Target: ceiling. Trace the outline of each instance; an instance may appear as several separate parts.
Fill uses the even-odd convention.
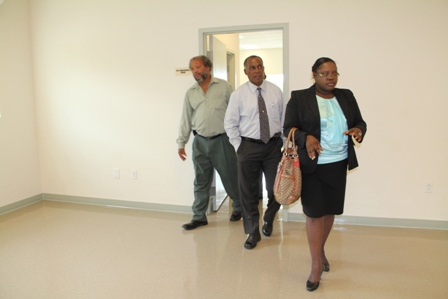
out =
[[[275,49],[283,47],[283,34],[282,30],[271,30],[267,31],[263,31],[241,32],[240,35],[240,50],[261,49]]]

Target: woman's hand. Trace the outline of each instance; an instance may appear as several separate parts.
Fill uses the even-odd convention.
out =
[[[311,160],[314,160],[316,157],[316,152],[319,156],[322,150],[323,150],[321,146],[319,141],[313,136],[311,135],[307,135],[306,140],[306,146],[307,152]]]
[[[344,132],[345,135],[349,135],[351,136],[359,143],[361,142],[363,138],[363,134],[361,130],[361,129],[354,127],[356,128],[352,128],[347,131]]]

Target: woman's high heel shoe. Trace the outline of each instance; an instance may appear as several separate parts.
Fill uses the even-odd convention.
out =
[[[320,281],[320,280],[316,282],[312,282],[309,280],[307,280],[306,285],[306,289],[311,292],[315,290],[319,287]],[[322,267],[321,276],[324,270],[327,269],[325,266],[325,264],[322,264]],[[328,270],[327,273],[329,270],[329,265],[327,262]]]
[[[323,271],[325,272],[329,272],[330,270],[330,265],[327,261],[327,263],[324,263],[323,266]]]
[[[310,282],[312,281],[307,280],[306,287],[307,290],[311,292],[315,290],[319,287],[320,281],[314,282]]]

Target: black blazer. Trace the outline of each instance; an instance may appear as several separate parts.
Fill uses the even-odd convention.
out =
[[[318,157],[312,161],[308,155],[305,144],[307,135],[312,135],[321,141],[320,115],[316,97],[315,84],[308,89],[293,91],[291,93],[291,98],[288,103],[285,114],[284,131],[284,135],[287,136],[291,128],[295,127],[298,129],[295,134],[295,140],[299,150],[299,155],[302,173],[310,173],[314,171],[317,165]],[[341,89],[335,88],[333,92],[347,120],[348,129],[355,127],[361,129],[363,139],[367,129],[367,125],[363,119],[359,108],[353,93],[347,89]],[[358,164],[352,138],[348,138],[348,170],[356,168]]]

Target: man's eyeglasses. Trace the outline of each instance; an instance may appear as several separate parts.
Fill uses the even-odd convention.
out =
[[[324,77],[326,78],[331,76],[334,77],[338,77],[340,74],[336,72],[332,73],[328,72],[325,72],[321,73],[317,73],[320,77]]]

